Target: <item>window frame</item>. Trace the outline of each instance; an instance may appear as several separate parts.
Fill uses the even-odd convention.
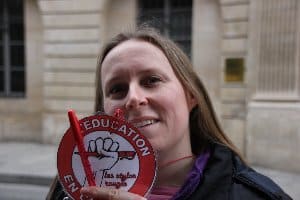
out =
[[[138,18],[137,23],[140,24],[146,23],[160,31],[162,34],[171,39],[180,46],[183,51],[190,57],[191,57],[192,52],[192,21],[193,1],[191,0],[190,8],[189,6],[181,7],[172,7],[171,3],[175,3],[171,1],[173,0],[159,0],[164,2],[162,3],[163,7],[146,9],[142,7],[142,6],[146,0],[139,0],[138,3]],[[190,19],[189,17],[190,24],[188,25],[190,30],[189,29],[189,34],[185,34],[183,37],[177,36],[171,32],[172,25],[171,22],[172,13],[180,12],[184,13],[185,12],[190,14]],[[156,19],[160,18],[156,16],[151,16],[151,13],[156,13],[154,12],[162,14],[162,16],[161,23],[157,23]],[[187,41],[188,45],[181,45],[181,43],[186,43]],[[146,16],[146,20],[144,22],[143,20]],[[173,32],[176,33],[178,32]]]
[[[2,70],[3,76],[3,80],[0,79],[0,81],[4,81],[0,84],[3,84],[3,90],[0,90],[0,98],[9,97],[25,97],[26,91],[26,87],[25,54],[25,29],[24,24],[25,26],[24,19],[25,21],[24,12],[24,2],[21,0],[12,3],[20,3],[21,8],[21,12],[13,13],[9,13],[9,3],[8,5],[9,0],[3,0],[1,8],[0,13],[2,20],[0,47],[2,50],[2,63],[0,63],[0,73]],[[21,25],[22,29],[22,38],[12,38],[12,34],[10,32],[12,24],[17,24]],[[11,60],[13,55],[18,55],[19,52],[12,53],[13,47],[21,47],[22,61],[18,64],[14,66]],[[13,73],[21,73],[22,80],[20,84],[22,84],[21,88],[14,89],[14,82],[13,84],[14,79],[18,79],[17,75]]]

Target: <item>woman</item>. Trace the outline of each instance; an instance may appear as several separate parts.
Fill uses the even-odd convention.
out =
[[[218,123],[206,90],[194,71],[188,58],[173,42],[163,37],[153,30],[148,28],[142,28],[132,33],[121,33],[114,38],[105,46],[98,65],[96,87],[96,111],[103,111],[112,115],[116,107],[124,110],[126,120],[134,124],[147,138],[157,152],[158,171],[155,184],[147,199],[248,199],[291,199],[279,187],[268,178],[259,174],[246,165],[238,151],[224,133]],[[145,198],[125,191],[94,187],[82,188],[81,193],[93,199],[101,199],[136,200]]]

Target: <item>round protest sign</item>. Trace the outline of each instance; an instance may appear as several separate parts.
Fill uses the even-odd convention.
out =
[[[137,128],[123,120],[107,115],[96,115],[84,118],[79,121],[84,146],[86,155],[91,166],[92,173],[96,186],[109,188],[120,189],[145,196],[152,186],[155,178],[156,166],[155,154],[148,140],[141,134]],[[59,179],[65,191],[74,199],[84,199],[80,193],[81,187],[88,186],[88,182],[80,156],[78,147],[76,143],[72,129],[68,128],[60,143],[57,154],[57,166]]]

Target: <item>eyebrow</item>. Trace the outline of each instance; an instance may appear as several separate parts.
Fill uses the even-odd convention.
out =
[[[102,80],[106,81],[107,84],[111,84],[110,83],[115,81],[119,79],[125,75],[127,70],[120,69],[120,70],[115,71],[111,74],[113,74],[110,79],[104,79]],[[105,78],[105,75],[104,76]]]
[[[163,71],[159,68],[154,68],[156,69],[150,68],[149,69],[145,69],[140,71],[138,74],[142,74],[142,75],[146,74],[150,73],[149,74],[153,73],[157,73],[162,75],[165,76],[166,72]]]
[[[121,80],[120,78],[125,76],[124,75],[128,77],[128,74],[126,74],[127,70],[121,69],[118,70],[114,72],[113,71],[114,75],[111,79],[108,79],[105,83],[107,84],[104,86],[108,86],[115,82],[117,82]],[[150,69],[145,69],[138,71],[137,75],[144,75],[153,73],[157,73],[161,75],[165,78],[167,79],[166,75],[164,74],[167,72],[164,72],[158,68],[152,69],[154,68],[148,68]],[[104,92],[106,89],[107,88],[104,88]]]

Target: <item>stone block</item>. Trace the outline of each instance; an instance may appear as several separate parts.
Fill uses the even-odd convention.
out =
[[[45,67],[47,71],[51,70],[70,71],[94,72],[96,71],[97,61],[97,57],[93,57],[91,58],[47,58],[45,61]]]
[[[225,132],[241,152],[243,154],[245,154],[244,150],[245,144],[245,122],[244,120],[236,119],[223,119],[222,122],[223,128]]]
[[[235,102],[231,102],[233,103],[226,103],[221,104],[222,106],[222,116],[228,118],[228,117],[231,118],[245,119],[246,115],[245,105],[242,101],[241,103]]]
[[[55,113],[47,113],[45,112],[42,117],[43,131],[42,133],[43,143],[52,144],[59,144],[59,141],[60,143],[62,137],[70,126],[67,112]],[[77,116],[79,120],[83,118],[84,117],[92,115],[92,113],[90,112],[81,112],[77,110],[75,110]]]
[[[31,113],[30,115],[26,113],[12,113],[4,116],[0,116],[1,124],[2,124],[1,137],[2,140],[25,141],[29,142],[27,141],[41,142],[42,135],[41,134],[41,118],[40,113]]]
[[[228,53],[232,52],[233,53],[246,52],[247,50],[247,39],[242,38],[240,39],[223,39],[222,42],[222,51]]]
[[[73,109],[79,112],[92,113],[93,113],[94,107],[94,99],[92,100],[87,100],[69,99],[49,99],[45,98],[44,103],[46,110],[46,111],[55,112],[61,112],[68,113],[66,112],[70,109]]]
[[[68,117],[67,112],[63,113],[44,113],[42,118],[43,120],[43,132],[42,139],[43,137],[43,142],[49,144],[59,144],[60,141],[62,137],[69,127],[70,127]]]
[[[220,0],[220,4],[223,5],[227,5],[238,4],[242,4],[249,3],[249,0]]]
[[[230,22],[228,23],[224,23],[223,26],[224,30],[223,31],[223,36],[226,38],[230,37],[231,38],[245,36],[247,36],[248,32],[248,22]]]
[[[3,115],[12,114],[10,113],[19,114],[17,113],[22,114],[26,113],[30,116],[31,114],[36,112],[40,112],[42,108],[42,95],[38,97],[40,98],[30,98],[32,97],[24,98],[6,98],[0,99],[0,116]]]
[[[100,22],[100,18],[99,14],[91,13],[86,13],[84,14],[80,13],[78,14],[58,15],[52,14],[54,15],[45,15],[42,17],[44,25],[47,28],[53,27],[56,28],[63,28],[82,27],[82,28],[89,27],[99,27]]]
[[[66,83],[71,84],[69,83],[76,84],[83,84],[93,86],[95,82],[95,73],[91,72],[87,73],[75,72],[45,72],[44,75],[44,81],[48,84],[53,84],[51,83],[60,84],[64,84]]]
[[[131,30],[135,27],[137,23],[136,20],[138,14],[137,13],[137,2],[134,0],[117,0],[113,1],[110,1],[110,2],[107,7],[108,11],[109,10],[106,14],[106,21],[107,25],[106,30],[105,29],[107,39],[108,39],[119,33],[120,31],[124,31]]]
[[[86,57],[93,57],[97,56],[100,50],[100,46],[99,43],[93,42],[89,43],[82,43],[84,44],[78,43],[68,43],[54,44],[50,44],[52,43],[45,44],[45,53],[47,56],[56,57],[81,57],[79,56]]]
[[[48,85],[44,87],[44,95],[46,98],[49,97],[53,98],[57,97],[62,98],[77,98],[90,100],[94,100],[94,98],[95,88],[91,86],[66,86],[68,85],[60,86],[52,85]]]
[[[73,43],[80,42],[94,42],[99,40],[99,36],[100,34],[98,29],[92,28],[81,28],[79,29],[49,29],[45,31],[45,41],[48,42],[54,42],[58,43],[59,42],[75,42]]]
[[[300,103],[294,103],[282,102],[277,103],[267,102],[252,102],[248,108],[247,125],[246,129],[247,133],[247,155],[249,162],[256,165],[260,165],[276,169],[281,169],[300,172],[300,129]]]
[[[221,90],[221,100],[224,101],[237,101],[242,102],[240,101],[245,101],[246,97],[246,88],[242,87],[223,87]]]
[[[70,12],[93,12],[105,9],[107,1],[108,0],[61,0],[57,1],[49,0],[44,0],[39,2],[40,9],[44,12],[49,13],[58,13],[65,12],[63,13]]]
[[[223,6],[221,7],[223,16],[223,20],[228,21],[238,21],[245,20],[247,21],[249,13],[249,5],[245,4],[241,4],[243,5],[226,6]]]

